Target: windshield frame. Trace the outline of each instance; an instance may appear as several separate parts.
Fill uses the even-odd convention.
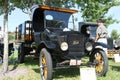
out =
[[[73,13],[69,13],[56,11],[45,10],[44,12],[45,22],[44,20],[45,24],[44,22],[46,28],[58,28],[63,29],[64,28],[68,28],[69,21],[70,17],[72,14]],[[50,20],[46,19],[46,16],[49,15],[53,17],[54,18]],[[59,25],[58,26],[58,24],[59,24]]]

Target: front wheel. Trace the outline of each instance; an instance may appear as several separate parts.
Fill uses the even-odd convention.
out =
[[[40,63],[40,73],[42,80],[52,80],[52,61],[50,53],[44,48],[43,48],[40,53],[39,61]]]
[[[99,49],[95,50],[94,50],[91,55],[90,58],[90,62],[91,62],[95,64],[95,70],[97,75],[99,76],[103,76],[107,73],[108,69],[108,58],[106,54],[103,50]]]

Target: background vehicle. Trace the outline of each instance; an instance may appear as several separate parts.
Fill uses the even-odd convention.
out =
[[[100,75],[107,72],[108,66],[108,61],[106,53],[101,52],[101,50],[105,52],[106,51],[102,50],[102,47],[108,47],[108,51],[114,48],[110,47],[114,45],[111,45],[111,38],[106,39],[108,40],[108,44],[107,45],[102,43],[96,42],[94,42],[96,34],[96,30],[98,26],[98,24],[94,22],[79,22],[79,32],[83,34],[84,34],[85,40],[85,46],[88,45],[89,47],[85,49],[87,50],[91,45],[89,44],[94,44],[94,48],[91,50],[93,50],[92,53],[91,51],[87,51],[88,55],[90,55],[90,62],[95,62],[96,66],[95,65],[96,72],[100,73],[97,75]],[[101,66],[102,69],[100,69]],[[90,54],[89,52],[90,52],[91,52]],[[106,64],[103,64],[104,63]]]
[[[4,49],[4,43],[2,42],[0,42],[0,63],[1,65],[3,61]],[[8,56],[10,56],[13,52],[14,50],[13,43],[9,43],[8,46],[9,44],[9,48],[8,53],[9,51]]]
[[[39,60],[40,64],[40,68],[41,72],[40,73],[43,80],[51,80],[52,78],[52,69],[56,67],[71,66],[76,66],[80,65],[80,61],[79,60],[87,55],[89,55],[90,59],[89,64],[95,66],[96,70],[96,73],[101,76],[106,74],[108,69],[108,59],[105,53],[102,49],[98,48],[95,48],[95,46],[100,45],[102,46],[103,45],[99,43],[95,43],[90,39],[88,38],[90,35],[80,31],[71,30],[69,27],[72,26],[73,28],[74,24],[69,26],[70,16],[73,16],[74,12],[75,13],[77,13],[77,11],[68,9],[58,8],[46,6],[40,6],[36,7],[33,7],[32,25],[34,32],[34,40],[36,45],[37,45],[36,49],[38,54],[40,54]],[[70,21],[73,22],[75,21]],[[71,17],[73,18],[75,17]],[[71,19],[73,20],[75,19]],[[82,29],[84,29],[83,27]],[[73,63],[75,64],[72,64]]]
[[[79,31],[84,34],[86,35],[86,39],[90,39],[94,41],[96,34],[96,30],[98,26],[97,23],[93,22],[79,22]],[[108,37],[107,39],[108,45],[107,43],[108,52],[107,56],[109,57],[110,56],[120,51],[116,50],[120,47],[116,46],[118,47],[115,47],[115,44],[112,38]],[[118,42],[117,44],[119,44]]]
[[[120,49],[120,39],[116,39],[118,40],[114,40],[115,49],[118,49],[116,50]]]
[[[112,57],[114,54],[120,54],[120,40],[119,39],[117,40],[109,39],[109,44],[114,45],[110,47],[112,48],[108,51],[108,56]]]
[[[89,38],[94,40],[96,35],[96,30],[98,26],[98,24],[94,22],[79,22],[79,31],[85,35],[86,35],[87,39]]]

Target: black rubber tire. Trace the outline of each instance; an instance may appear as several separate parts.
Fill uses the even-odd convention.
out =
[[[43,48],[40,53],[39,62],[40,66],[39,64],[40,68],[40,72],[41,78],[43,80],[52,80],[52,71],[53,67],[52,66],[52,61],[50,53],[44,48]]]
[[[24,52],[24,48],[21,44],[18,49],[18,62],[20,63],[24,63],[24,59],[25,57]]]
[[[90,58],[90,62],[94,63],[97,62],[96,66],[95,64],[95,69],[97,76],[105,76],[108,70],[108,58],[106,54],[103,50],[99,49],[94,50],[91,54]],[[101,68],[102,66],[102,68],[99,72],[97,69]],[[100,59],[100,60],[97,59],[101,58]],[[100,56],[97,56],[98,55]],[[102,61],[102,62],[101,63],[101,61]]]

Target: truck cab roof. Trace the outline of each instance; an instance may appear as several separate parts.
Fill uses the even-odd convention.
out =
[[[33,7],[32,10],[32,23],[33,29],[35,32],[39,32],[44,31],[45,28],[48,27],[56,28],[60,28],[61,24],[63,28],[68,27],[68,23],[71,15],[78,12],[79,11],[71,9],[59,8],[47,6],[35,6],[37,7]]]

